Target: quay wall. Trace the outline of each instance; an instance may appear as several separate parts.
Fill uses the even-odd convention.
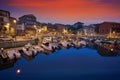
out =
[[[6,49],[11,48],[22,47],[26,45],[27,43],[31,43],[33,45],[37,45],[38,43],[38,41],[34,40],[27,40],[25,41],[14,41],[4,42],[0,42],[0,48],[5,48]]]

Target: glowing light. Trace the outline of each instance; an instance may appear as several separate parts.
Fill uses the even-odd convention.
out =
[[[34,28],[37,29],[36,25],[34,25]]]
[[[40,29],[43,31],[47,31],[47,26],[44,26]]]
[[[9,28],[10,24],[11,23],[8,23],[4,26],[7,28]]]
[[[92,32],[91,35],[92,36],[93,36]]]
[[[2,47],[1,50],[4,50]]]
[[[88,36],[87,35],[87,31],[88,30],[84,29],[84,35]]]
[[[113,31],[113,34],[115,34],[115,31]]]
[[[63,29],[63,33],[66,34],[69,32],[65,29]]]
[[[18,68],[16,71],[17,74],[20,74],[21,72],[20,68],[19,70]]]
[[[41,29],[39,29],[38,32],[41,32]]]
[[[5,24],[8,26],[10,26],[10,23]]]
[[[113,51],[113,49],[110,50]]]
[[[18,21],[14,20],[12,21],[15,23]]]

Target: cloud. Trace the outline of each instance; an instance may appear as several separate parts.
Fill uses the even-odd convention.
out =
[[[52,15],[53,17],[53,15],[57,17],[73,17],[73,14],[76,18],[76,16],[83,17],[83,16],[90,17],[106,16],[112,16],[119,15],[120,12],[119,9],[109,3],[110,4],[106,3],[109,1],[107,0],[11,0],[11,1],[8,5],[10,6],[19,7],[19,8],[28,10],[28,12],[33,11],[37,13],[40,13],[47,16],[50,15],[48,16]],[[111,0],[110,0],[110,2],[114,2]],[[114,0],[116,1],[118,0]]]
[[[12,8],[16,9],[13,11],[17,14],[21,14],[22,15],[32,13],[44,20],[52,20],[50,19],[57,21],[67,21],[82,20],[80,19],[85,20],[91,20],[96,19],[94,20],[105,19],[114,19],[120,16],[120,11],[119,9],[120,5],[118,5],[119,0],[7,0],[9,1],[5,0],[6,1],[8,2],[6,2],[2,1],[2,5],[4,3],[5,6],[14,9]]]

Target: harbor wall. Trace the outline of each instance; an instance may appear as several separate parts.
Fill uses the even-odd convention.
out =
[[[33,45],[37,45],[38,43],[38,41],[36,40],[27,40],[25,41],[14,41],[4,42],[0,42],[0,48],[5,48],[6,49],[11,48],[22,47],[26,45],[27,43],[31,43]]]

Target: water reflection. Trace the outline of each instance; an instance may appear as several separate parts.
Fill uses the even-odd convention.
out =
[[[98,53],[102,56],[118,56],[118,52],[114,51],[114,49],[110,49],[104,48],[99,46],[98,49]]]
[[[2,55],[0,55],[0,70],[4,70],[4,69],[13,67],[15,62],[16,61],[11,61],[7,58],[9,57],[2,58]]]
[[[120,53],[115,51],[113,48],[111,49],[106,48],[102,46],[98,46],[95,44],[91,44],[87,45],[87,48],[97,50],[97,53],[95,54],[99,54],[101,56],[119,56],[120,54]],[[4,63],[3,64],[4,60],[3,62],[1,60],[0,63],[1,61],[0,66],[0,70],[4,70],[3,69],[14,67],[13,66],[15,62],[11,61],[7,61]],[[57,51],[63,51],[61,52],[65,54],[62,55],[66,54],[66,51],[69,50],[72,52],[73,52],[71,49],[72,48],[65,48],[67,49],[62,50],[64,49],[60,50],[58,50],[52,53],[47,54],[49,53],[45,54],[47,53],[40,53],[38,54],[43,54],[47,56],[48,55],[49,56],[53,54],[55,54],[56,56]],[[26,56],[23,55],[23,56],[25,59],[26,60],[29,62],[33,60],[37,57],[37,55],[35,56],[30,56],[32,57]],[[73,48],[76,50],[74,52],[80,54],[78,53],[82,53],[78,50],[83,49],[85,48],[80,47],[82,48]],[[88,51],[89,51],[89,50],[88,49]],[[87,57],[87,56],[86,55],[86,57]],[[19,70],[18,69],[18,71],[19,71]]]
[[[39,80],[107,80],[105,79],[114,80],[119,80],[120,78],[119,76],[120,72],[120,68],[119,70],[120,64],[120,58],[118,57],[101,57],[97,52],[95,49],[86,48],[74,49],[76,48],[72,48],[68,49],[62,49],[50,54],[51,55],[46,56],[45,54],[39,54],[34,58],[30,61],[28,61],[24,58],[22,58],[16,62],[13,68],[8,69],[0,71],[0,79],[3,80],[9,80],[7,79],[14,80],[34,80],[32,79]],[[18,69],[22,70],[22,72],[20,75],[16,74],[15,70],[19,70]],[[8,75],[7,76],[7,77],[4,76]],[[24,69],[24,73],[23,71]]]
[[[16,71],[17,74],[20,74],[21,73],[21,69],[18,68]]]
[[[100,45],[99,45],[97,49],[99,54],[103,56],[119,56],[120,52],[120,50],[117,48],[118,47],[112,44],[102,44]]]

